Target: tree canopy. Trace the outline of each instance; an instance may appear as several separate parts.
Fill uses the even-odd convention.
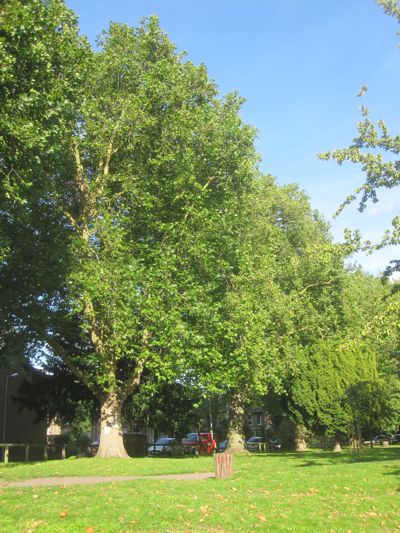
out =
[[[114,23],[101,35],[94,50],[80,34],[76,19],[61,0],[6,0],[1,7],[0,60],[0,287],[2,292],[0,353],[10,358],[21,352],[53,371],[52,379],[38,380],[38,389],[68,390],[84,401],[98,400],[101,422],[100,456],[126,456],[122,439],[122,411],[129,397],[137,413],[141,383],[155,390],[197,390],[199,395],[225,393],[231,401],[231,441],[238,432],[245,403],[270,390],[290,397],[292,412],[306,424],[329,431],[342,428],[347,414],[339,409],[338,399],[352,383],[370,380],[376,366],[357,316],[365,317],[366,309],[343,265],[346,248],[333,243],[326,222],[312,209],[305,194],[295,185],[280,187],[271,176],[261,176],[254,144],[255,131],[239,117],[243,101],[235,92],[222,97],[203,64],[197,66],[177,52],[154,16],[141,22],[137,28]],[[350,150],[326,155],[338,159],[355,158],[375,168],[378,160],[362,155],[361,148],[397,149],[395,141],[385,131],[379,140],[366,116],[358,139]],[[398,338],[397,326],[379,340],[389,354]],[[378,182],[364,185],[364,200],[373,197]],[[73,400],[67,394],[62,409],[71,417]],[[357,332],[357,344],[349,342],[349,331]],[[75,387],[76,378],[87,388]]]
[[[37,124],[30,135],[30,114],[24,111],[20,120],[28,139],[21,138],[21,145],[35,151],[21,158],[19,187],[8,191],[8,179],[20,161],[10,156],[8,175],[4,170],[3,192],[11,207],[4,213],[6,231],[20,233],[2,264],[2,284],[13,292],[15,305],[8,312],[8,325],[24,333],[30,349],[42,345],[88,387],[101,403],[102,435],[99,455],[124,455],[121,436],[121,409],[128,396],[138,388],[144,369],[164,381],[190,372],[199,356],[205,364],[213,351],[193,324],[206,320],[206,303],[214,299],[235,266],[235,220],[254,175],[257,159],[253,145],[254,131],[243,123],[238,114],[242,100],[234,94],[220,99],[216,85],[208,79],[205,67],[184,60],[159,27],[156,17],[144,21],[137,29],[115,23],[99,38],[99,51],[92,51],[78,35],[74,16],[59,1],[33,2],[6,2],[5,16],[7,22],[16,6],[34,29],[44,27],[50,35],[64,36],[48,47],[52,50],[37,66],[38,71],[50,69],[49,94],[59,78],[68,80],[70,67],[77,80],[63,102],[70,114],[65,118],[61,109],[48,102],[57,137]],[[17,87],[23,87],[25,73],[16,69],[20,44],[7,34],[5,40]],[[16,107],[12,90],[4,96],[3,107]],[[42,136],[43,152],[53,154],[49,161],[40,158],[39,131]],[[13,148],[13,137],[4,135],[2,141],[11,155]],[[33,113],[43,116],[46,112],[38,96]],[[27,33],[27,50],[36,50]],[[28,162],[36,157],[38,165],[31,168]],[[7,127],[14,128],[11,115]],[[61,12],[62,21],[52,15]],[[50,44],[41,40],[41,49]]]

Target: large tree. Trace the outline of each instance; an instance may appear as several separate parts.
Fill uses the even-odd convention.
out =
[[[292,375],[298,371],[304,347],[331,333],[341,325],[340,309],[342,280],[344,275],[342,249],[332,243],[327,226],[317,212],[312,211],[307,198],[296,186],[280,187],[269,177],[258,179],[254,184],[252,193],[247,200],[238,241],[240,250],[238,268],[218,309],[219,336],[214,339],[214,343],[225,356],[212,375],[214,382],[220,381],[230,400],[230,421],[228,435],[231,450],[243,451],[243,428],[245,405],[270,390],[281,392]]]
[[[86,72],[80,77],[78,95],[73,107],[73,128],[53,140],[58,159],[50,161],[47,173],[32,172],[39,186],[34,199],[28,198],[22,213],[31,212],[31,235],[42,235],[41,246],[36,246],[32,255],[25,258],[22,240],[11,248],[11,261],[26,268],[26,287],[12,311],[14,329],[25,332],[33,354],[39,345],[46,348],[47,356],[59,359],[99,400],[101,415],[101,437],[99,456],[126,456],[122,440],[121,412],[126,399],[137,390],[144,372],[153,374],[157,380],[190,379],[193,369],[212,364],[213,353],[204,334],[208,308],[221,292],[235,265],[235,219],[252,180],[256,159],[253,143],[254,133],[237,115],[242,101],[235,95],[219,98],[216,85],[208,79],[205,68],[184,60],[161,30],[156,19],[151,18],[136,29],[113,23],[99,40],[97,52],[86,51],[76,64],[76,72]],[[62,2],[33,2],[31,16],[36,17],[38,4],[47,17],[55,5],[62,9]],[[50,278],[39,284],[31,271],[41,273],[48,259],[54,270]],[[10,261],[2,264],[4,285],[10,277]],[[46,18],[46,28],[62,33],[63,26],[53,26]],[[18,47],[10,45],[11,54],[17,55]],[[15,1],[6,3],[10,15]],[[17,213],[17,227],[22,218]]]

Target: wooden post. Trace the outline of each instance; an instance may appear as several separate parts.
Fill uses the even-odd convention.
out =
[[[28,444],[25,448],[25,461],[28,461],[29,459],[29,455],[30,447]]]
[[[63,444],[61,450],[61,459],[65,459],[66,457],[66,446],[67,445]]]
[[[47,461],[48,457],[48,447],[46,444],[44,447],[44,460]]]
[[[224,478],[231,477],[233,473],[233,453],[221,453],[219,454],[215,454],[214,458],[215,474],[216,478],[221,479],[219,478]]]
[[[9,458],[9,446],[7,445],[5,445],[4,450],[4,463],[7,464],[8,464]]]

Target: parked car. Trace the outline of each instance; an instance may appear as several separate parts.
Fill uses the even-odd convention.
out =
[[[391,436],[390,441],[391,444],[399,444],[400,442],[400,433],[396,433]]]
[[[373,438],[372,441],[373,444],[383,444],[384,441],[391,442],[391,436],[389,435],[378,435]]]
[[[262,437],[258,436],[253,436],[248,439],[245,443],[245,447],[248,451],[257,452],[255,451],[260,451],[260,445],[262,444],[266,444],[266,439]]]
[[[276,437],[271,437],[273,438],[269,438],[268,442],[270,450],[271,449],[281,449],[282,447],[282,445],[280,439]]]
[[[94,441],[90,443],[87,448],[87,456],[90,457],[94,457],[97,453],[99,446],[99,441]]]
[[[198,444],[199,434],[197,433],[189,433],[182,439],[182,443],[184,454],[198,454],[198,449],[197,442]]]
[[[195,455],[204,454],[209,455],[215,452],[217,448],[217,444],[212,433],[210,432],[202,432],[200,433],[190,433],[185,436],[182,441],[183,450],[184,454],[190,454]]]
[[[218,452],[222,453],[226,451],[228,445],[228,441],[227,439],[222,441],[218,444]]]
[[[175,439],[168,437],[161,437],[153,445],[148,448],[148,456],[170,456],[173,454],[175,447]]]

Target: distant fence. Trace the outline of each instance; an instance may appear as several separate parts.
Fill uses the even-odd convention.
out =
[[[6,465],[9,461],[9,455],[10,449],[15,448],[24,448],[25,452],[24,457],[25,461],[29,461],[30,452],[32,448],[36,448],[43,449],[43,459],[46,460],[48,459],[49,446],[52,450],[56,448],[60,448],[61,455],[61,459],[66,459],[66,444],[57,445],[53,445],[33,444],[20,444],[4,443],[0,443],[0,448],[3,449],[3,461]]]

